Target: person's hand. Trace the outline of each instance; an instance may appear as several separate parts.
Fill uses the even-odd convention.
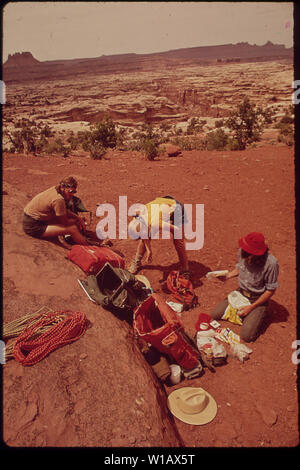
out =
[[[244,317],[250,313],[253,309],[253,305],[249,305],[244,307],[243,307],[238,310],[238,314],[240,317]]]

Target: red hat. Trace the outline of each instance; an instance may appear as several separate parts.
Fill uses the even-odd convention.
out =
[[[251,232],[246,236],[240,239],[239,240],[239,246],[245,251],[253,255],[258,255],[258,256],[262,255],[266,252],[267,248],[267,246],[265,243],[265,239],[263,234],[258,232]]]
[[[203,330],[204,329],[210,329],[210,325],[209,325],[212,319],[212,318],[209,314],[201,313],[200,313],[197,321],[195,327],[197,332],[198,331],[202,328],[200,328],[200,325],[203,324]]]

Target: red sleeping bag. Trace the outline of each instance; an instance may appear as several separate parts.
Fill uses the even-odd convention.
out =
[[[97,274],[104,265],[105,263],[109,262],[111,266],[124,269],[125,263],[123,258],[108,247],[100,247],[85,245],[74,245],[67,255],[68,259],[77,265],[87,274]]]

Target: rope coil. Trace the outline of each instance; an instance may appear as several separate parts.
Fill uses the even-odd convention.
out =
[[[32,324],[27,325],[20,335],[16,339],[12,352],[14,358],[24,366],[34,365],[56,349],[60,347],[75,341],[81,337],[85,332],[87,328],[87,320],[85,315],[81,312],[63,311],[55,311],[53,312],[41,314],[39,319]]]

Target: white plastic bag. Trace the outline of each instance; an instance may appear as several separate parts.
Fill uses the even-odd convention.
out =
[[[214,330],[210,329],[211,330],[199,331],[197,334],[197,346],[200,352],[200,350],[202,350],[205,345],[211,345],[211,347],[215,344],[217,344],[217,342],[214,337],[216,333]]]
[[[212,346],[213,357],[217,358],[220,357],[226,357],[227,355],[225,347],[221,344],[216,341],[215,342]]]
[[[248,359],[249,359],[249,356],[252,352],[252,350],[245,345],[241,343],[237,344],[238,343],[234,343],[230,344],[231,351],[234,357],[236,357],[242,362],[243,362]]]
[[[232,292],[228,294],[228,301],[229,303],[233,308],[238,310],[239,309],[245,306],[251,305],[249,299],[242,295],[241,292],[237,291],[232,291]]]

